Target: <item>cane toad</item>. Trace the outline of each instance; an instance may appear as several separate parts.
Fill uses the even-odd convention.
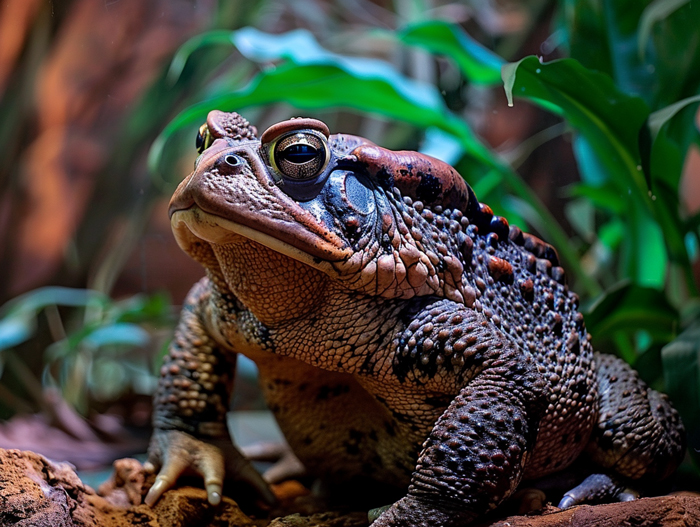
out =
[[[252,471],[239,456],[232,462],[220,447],[230,439],[225,424],[236,354],[243,354],[257,363],[263,393],[287,440],[309,473],[331,483],[372,481],[401,490],[402,496],[375,521],[376,526],[465,524],[493,508],[512,493],[523,478],[534,478],[560,470],[585,453],[605,476],[589,480],[563,497],[562,507],[596,496],[623,497],[624,484],[634,480],[666,477],[675,469],[685,451],[682,424],[666,397],[650,389],[619,359],[594,353],[575,294],[569,291],[555,249],[493,213],[451,166],[419,153],[388,151],[360,137],[330,133],[326,124],[310,118],[291,119],[272,126],[258,138],[256,129],[238,114],[212,111],[198,137],[199,155],[194,170],[178,187],[170,203],[171,224],[179,246],[206,268],[206,276],[191,290],[163,367],[155,401],[154,434],[149,453],[150,467],[161,471],[146,501],[151,504],[187,469],[202,474],[211,503],[219,502],[224,470]]]

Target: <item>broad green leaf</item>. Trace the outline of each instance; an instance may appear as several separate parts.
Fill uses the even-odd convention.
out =
[[[615,214],[622,214],[625,209],[625,199],[620,194],[619,190],[609,183],[607,183],[602,186],[595,186],[584,183],[570,185],[566,195],[573,197],[582,197],[588,200],[600,209],[607,210]]]
[[[514,96],[524,98],[550,109],[554,108],[588,143],[590,151],[596,155],[596,160],[609,180],[617,181],[620,188],[632,187],[645,202],[647,190],[641,169],[638,147],[638,134],[649,113],[645,104],[641,99],[626,95],[618,90],[608,76],[588,70],[575,60],[563,59],[541,64],[537,57],[531,56],[514,63],[504,64],[502,72],[508,102],[512,104]]]
[[[232,45],[232,32],[227,30],[217,30],[204,33],[193,37],[180,46],[172,60],[167,75],[168,80],[173,84],[177,81],[185,67],[186,62],[194,52],[210,46],[221,45]]]
[[[7,349],[18,345],[32,337],[37,327],[36,317],[41,310],[52,305],[83,307],[95,303],[106,306],[110,300],[105,296],[95,291],[62,287],[45,287],[31,291],[11,300],[0,308],[0,313],[5,314],[0,320],[0,350]]]
[[[19,312],[36,312],[50,305],[58,305],[80,307],[95,302],[105,305],[109,302],[108,297],[96,291],[53,286],[55,287],[45,287],[34,290],[24,294],[8,302],[0,308],[0,312],[9,315]]]
[[[560,4],[560,10],[557,27],[564,35],[564,39],[569,51],[568,55],[578,60],[586,67],[590,69],[613,75],[613,67],[610,48],[611,44],[608,38],[608,27],[605,23],[603,0],[563,0]]]
[[[398,37],[404,44],[419,46],[437,55],[444,55],[455,61],[465,78],[474,84],[496,85],[501,81],[500,68],[505,61],[500,57],[480,44],[470,36],[458,25],[450,22],[438,20],[430,20],[409,25],[401,29],[398,33]]]
[[[478,140],[463,121],[449,112],[442,101],[429,85],[423,85],[414,81],[404,82],[396,72],[385,72],[376,77],[359,66],[350,70],[339,64],[300,65],[284,64],[273,69],[261,72],[244,89],[222,94],[192,106],[180,113],[166,128],[154,145],[150,157],[151,165],[154,170],[164,142],[175,131],[185,126],[204,121],[209,110],[215,108],[227,111],[238,111],[249,106],[285,102],[302,109],[339,108],[348,108],[401,120],[423,128],[437,127],[457,137],[467,152],[482,163],[501,169],[502,165],[484,145]]]
[[[134,324],[126,323],[117,323],[111,325],[103,326],[96,329],[86,336],[83,340],[84,343],[94,348],[110,345],[143,346],[149,342],[150,338],[148,332],[139,326]]]
[[[664,284],[666,265],[665,243],[676,251],[683,251],[682,236],[673,222],[665,220],[674,217],[655,205],[642,171],[638,140],[648,114],[647,107],[641,99],[622,94],[607,76],[586,70],[574,60],[563,60],[542,64],[533,56],[516,63],[504,66],[503,76],[511,99],[513,95],[525,97],[539,104],[543,100],[554,105],[576,131],[575,152],[579,155],[584,178],[591,186],[613,186],[619,195],[630,233],[623,247],[626,258],[625,275],[641,285],[660,287]]]
[[[668,261],[664,236],[658,224],[646,211],[635,203],[627,213],[632,215],[630,223],[632,230],[625,235],[635,237],[633,248],[634,252],[631,258],[632,270],[630,274],[636,283],[642,286],[653,287],[659,289],[663,288]]]
[[[614,218],[600,227],[598,235],[599,242],[607,248],[611,252],[616,250],[619,246],[625,235],[627,234],[624,223],[617,218]]]
[[[20,313],[12,316],[8,316],[0,320],[0,351],[16,346],[29,339],[34,333],[36,329],[36,321],[34,315],[25,313]]]
[[[689,444],[694,445],[700,444],[700,325],[696,324],[685,331],[675,340],[663,348],[661,353],[666,391],[673,401],[674,405],[680,413],[686,428]],[[697,448],[690,448],[690,453],[696,464],[700,464],[700,456]]]
[[[568,43],[571,58],[579,60],[585,67],[609,74],[621,90],[644,98],[650,108],[655,109],[696,93],[700,87],[700,34],[698,27],[697,7],[694,2],[686,0],[615,0],[564,0],[557,25]]]
[[[697,105],[700,101],[700,95],[689,97],[656,111],[649,115],[648,124],[651,136],[651,142],[653,143],[656,139],[663,126],[664,126],[680,112],[689,106]]]
[[[639,21],[638,38],[638,55],[643,59],[648,45],[653,25],[665,19],[672,13],[684,5],[690,3],[690,0],[653,0],[644,10]]]
[[[671,259],[682,266],[687,286],[691,292],[697,291],[690,267],[690,260],[684,238],[688,228],[684,225],[679,197],[681,176],[689,146],[698,143],[700,136],[695,124],[696,113],[700,99],[699,95],[685,99],[651,114],[648,121],[648,126],[651,146],[644,151],[644,164],[648,171],[652,192],[653,203],[657,218],[663,230],[666,243]]]
[[[586,317],[587,328],[594,338],[612,338],[617,331],[634,332],[641,329],[646,331],[656,340],[669,342],[677,333],[679,326],[679,313],[668,301],[664,293],[654,288],[638,286],[627,282],[618,286],[606,292],[591,308]]]
[[[650,105],[654,110],[700,93],[700,28],[697,2],[688,1],[674,10],[670,11],[665,16],[656,19],[650,31],[646,46],[647,68],[652,73],[650,83],[644,88],[655,96]],[[641,34],[644,18],[640,23],[640,39],[645,37]],[[666,0],[666,4],[671,4],[673,0]],[[653,2],[648,9],[657,3]]]

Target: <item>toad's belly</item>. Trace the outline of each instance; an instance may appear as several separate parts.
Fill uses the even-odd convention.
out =
[[[261,386],[267,402],[292,449],[310,473],[332,483],[345,481],[358,477],[365,477],[395,486],[406,487],[409,483],[421,443],[429,433],[429,429],[418,439],[419,435],[406,433],[388,410],[365,390],[352,375],[325,371],[294,359],[270,355],[264,358],[254,357],[259,369]]]

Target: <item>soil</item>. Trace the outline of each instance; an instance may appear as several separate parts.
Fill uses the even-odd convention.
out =
[[[312,513],[293,514],[278,512],[282,516],[273,520],[253,519],[242,512],[236,503],[226,496],[218,507],[208,505],[205,490],[189,487],[183,487],[166,492],[153,509],[141,503],[153,477],[146,475],[138,461],[130,459],[116,461],[113,477],[96,491],[83,484],[70,464],[53,462],[33,452],[0,449],[0,527],[182,527],[194,525],[204,527],[264,526],[277,527],[359,527],[367,525],[365,513]],[[479,527],[614,527],[623,525],[639,527],[700,527],[700,496],[692,494],[679,494],[638,500],[630,502],[577,507],[563,511],[551,506],[532,513],[479,524]],[[288,501],[296,494],[301,495],[292,484],[276,489]]]

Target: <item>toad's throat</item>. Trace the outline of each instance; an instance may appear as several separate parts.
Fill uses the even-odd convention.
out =
[[[292,244],[243,224],[206,212],[195,205],[185,210],[177,210],[171,216],[171,227],[177,242],[181,249],[190,255],[193,245],[204,241],[212,244],[225,245],[235,242],[236,238],[241,236],[260,244],[272,250],[332,276],[338,273],[330,263],[319,256],[329,250],[323,246],[323,241],[319,240],[317,245],[310,247],[314,255]]]

